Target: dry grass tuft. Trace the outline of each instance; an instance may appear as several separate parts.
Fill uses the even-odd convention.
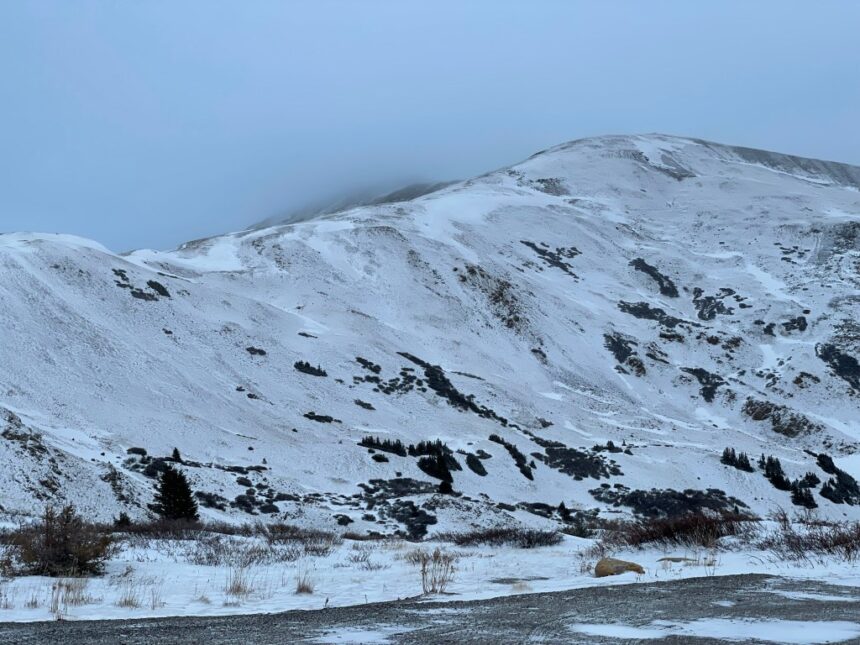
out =
[[[437,547],[432,553],[419,549],[414,551],[407,555],[407,561],[418,566],[421,575],[423,594],[444,594],[449,584],[453,581],[456,569],[455,564],[458,557],[454,554],[446,552]]]

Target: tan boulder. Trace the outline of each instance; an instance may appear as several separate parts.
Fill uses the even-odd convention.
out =
[[[611,558],[603,558],[595,565],[595,577],[604,577],[618,575],[627,572],[634,572],[640,574],[644,574],[645,570],[638,564],[632,562]]]

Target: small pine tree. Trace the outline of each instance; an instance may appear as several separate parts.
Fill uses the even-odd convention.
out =
[[[737,455],[736,468],[748,472],[752,472],[755,470],[750,462],[748,455],[742,452]]]
[[[737,457],[734,449],[729,447],[724,449],[720,462],[726,465],[735,466],[737,465]]]
[[[195,521],[199,519],[197,503],[193,497],[191,489],[184,474],[168,465],[162,473],[156,486],[155,503],[149,507],[163,518],[170,520],[182,520]]]
[[[559,515],[564,522],[568,522],[571,517],[571,512],[566,506],[563,501],[559,505],[557,510],[558,510]]]
[[[808,488],[804,487],[798,482],[794,482],[792,485],[791,500],[793,504],[810,509],[816,508],[817,504]]]
[[[776,489],[787,491],[791,490],[791,483],[785,475],[778,458],[768,456],[765,462],[765,476],[772,484]]]
[[[175,447],[173,450],[172,457],[173,461],[177,462],[178,463],[182,463],[182,459],[179,450]]]

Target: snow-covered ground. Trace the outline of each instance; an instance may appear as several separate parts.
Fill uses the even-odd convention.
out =
[[[17,578],[0,581],[0,621],[36,621],[57,619],[112,619],[183,615],[220,615],[276,612],[294,609],[314,609],[411,598],[422,595],[421,573],[409,556],[417,549],[432,551],[436,546],[457,557],[454,577],[445,594],[423,596],[428,600],[477,600],[512,594],[555,591],[586,587],[675,580],[682,578],[757,573],[822,581],[834,586],[833,598],[838,598],[837,586],[860,587],[860,565],[823,558],[804,563],[782,561],[771,553],[746,548],[712,549],[662,548],[619,550],[612,556],[637,562],[645,568],[644,576],[632,573],[597,579],[592,570],[599,556],[592,551],[595,541],[566,536],[560,545],[531,549],[483,546],[461,548],[446,544],[427,543],[417,544],[396,540],[374,541],[343,541],[321,556],[304,554],[291,561],[242,566],[194,564],[202,551],[194,540],[150,540],[125,547],[110,560],[104,576],[81,579]],[[233,537],[236,557],[259,543],[257,538]],[[298,579],[311,583],[312,593],[296,594]],[[678,563],[664,558],[684,558]]]

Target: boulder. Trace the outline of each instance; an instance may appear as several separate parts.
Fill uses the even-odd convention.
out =
[[[595,577],[604,577],[618,575],[627,572],[634,572],[640,574],[644,574],[645,570],[638,564],[632,562],[611,558],[603,558],[595,565]]]

